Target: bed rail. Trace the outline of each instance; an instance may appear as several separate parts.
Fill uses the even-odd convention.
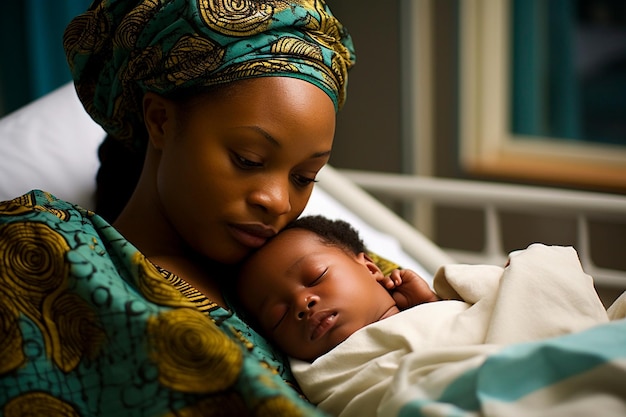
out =
[[[589,230],[589,221],[593,218],[609,219],[626,224],[626,197],[608,194],[518,185],[508,185],[466,180],[456,180],[364,171],[346,170],[341,169],[341,173],[365,190],[378,196],[390,198],[394,200],[413,203],[417,202],[442,203],[452,207],[482,209],[485,216],[484,231],[486,244],[481,252],[472,252],[443,248],[446,253],[460,262],[479,263],[493,263],[502,262],[506,257],[502,243],[499,212],[504,209],[518,212],[544,214],[555,213],[572,216],[576,219],[576,248],[586,272],[593,276],[598,285],[622,289],[626,289],[626,271],[598,267],[592,263]]]
[[[332,197],[370,225],[379,231],[388,233],[394,237],[402,247],[405,252],[415,260],[431,274],[435,273],[439,266],[456,262],[454,258],[449,255],[410,224],[385,206],[385,205],[341,174],[334,168],[326,164],[317,177],[320,187]]]

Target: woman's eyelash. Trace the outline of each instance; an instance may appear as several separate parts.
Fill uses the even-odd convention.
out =
[[[247,158],[235,152],[232,153],[232,158],[235,164],[240,168],[246,170],[252,169],[259,168],[263,167],[263,162],[258,162]],[[303,187],[309,186],[310,184],[318,182],[313,176],[313,178],[298,174],[292,174],[292,180],[296,186]]]
[[[304,186],[310,185],[311,183],[315,183],[319,181],[314,178],[312,178],[300,175],[294,175],[293,178],[297,185]]]
[[[233,153],[233,158],[236,164],[240,167],[246,169],[261,167],[263,165],[261,162],[257,162],[246,158],[236,153]]]

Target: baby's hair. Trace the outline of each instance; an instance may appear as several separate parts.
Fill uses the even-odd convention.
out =
[[[326,217],[319,215],[311,215],[299,218],[288,224],[283,230],[298,229],[309,231],[315,234],[323,244],[340,248],[345,254],[358,256],[361,253],[367,253],[365,245],[358,233],[349,223],[341,220],[332,220]],[[255,329],[263,334],[261,327],[258,321],[258,317],[250,313],[246,308],[235,301],[238,308],[238,314]],[[241,279],[231,280],[229,285],[236,284],[237,288],[230,291],[240,291],[243,287],[240,285]],[[241,269],[238,274],[241,274]]]
[[[301,229],[310,231],[314,233],[326,244],[336,246],[350,253],[357,255],[363,252],[367,252],[366,247],[357,230],[348,223],[342,220],[332,220],[326,217],[319,215],[312,215],[299,218],[287,225],[284,230],[293,229]]]

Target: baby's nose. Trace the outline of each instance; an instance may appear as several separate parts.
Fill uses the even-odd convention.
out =
[[[305,318],[306,314],[317,304],[317,297],[313,296],[309,296],[311,297],[306,297],[297,312],[297,318],[300,320],[304,318]]]

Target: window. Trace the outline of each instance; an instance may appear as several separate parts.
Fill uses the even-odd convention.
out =
[[[460,2],[461,22],[461,83],[460,124],[461,164],[470,174],[505,179],[511,179],[626,193],[626,3],[620,0],[474,0]]]

